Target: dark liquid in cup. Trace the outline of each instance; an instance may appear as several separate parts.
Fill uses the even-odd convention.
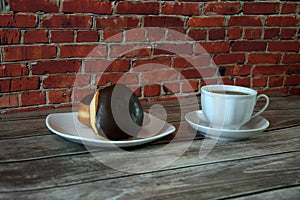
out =
[[[242,92],[236,91],[231,91],[217,90],[210,90],[210,92],[215,93],[221,94],[232,95],[248,95],[250,94]]]

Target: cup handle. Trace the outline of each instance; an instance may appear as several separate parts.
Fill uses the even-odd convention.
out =
[[[265,111],[269,104],[269,100],[270,101],[268,96],[264,94],[261,94],[257,96],[256,101],[257,103],[258,99],[263,98],[267,99],[266,100],[266,102],[264,106],[264,107],[251,117],[251,119],[259,115],[263,112]]]

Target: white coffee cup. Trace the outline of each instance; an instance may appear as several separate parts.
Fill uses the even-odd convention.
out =
[[[201,88],[201,102],[202,110],[204,115],[210,123],[210,126],[214,128],[231,129],[235,130],[240,128],[244,124],[248,122],[251,119],[259,115],[268,107],[269,103],[269,99],[267,95],[263,94],[257,95],[257,91],[250,88],[243,87],[230,85],[206,85]],[[253,111],[256,104],[259,98],[265,98],[266,102],[264,106],[257,113],[253,115]]]

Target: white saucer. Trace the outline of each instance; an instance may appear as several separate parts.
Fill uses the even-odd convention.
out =
[[[90,146],[103,147],[127,147],[140,145],[151,142],[166,136],[170,134],[176,130],[174,126],[154,116],[144,112],[144,123],[143,127],[138,136],[139,138],[131,140],[125,141],[115,141],[103,140],[98,137],[92,130],[92,129],[80,123],[77,118],[77,112],[71,112],[69,113],[57,113],[48,115],[46,119],[46,125],[49,130],[54,133],[70,141]]]
[[[215,139],[227,141],[231,141],[244,140],[264,131],[269,125],[269,121],[263,117],[261,116],[254,117],[254,118],[244,125],[238,130],[219,129],[210,127],[209,123],[205,117],[202,112],[202,110],[197,110],[199,111],[194,111],[187,114],[186,114],[185,118],[188,123],[196,130],[200,132],[202,134],[210,138]]]

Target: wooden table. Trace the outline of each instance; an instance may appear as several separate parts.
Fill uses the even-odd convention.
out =
[[[50,132],[45,125],[45,118],[49,113],[64,112],[70,111],[66,109],[60,109],[40,112],[20,113],[0,116],[0,199],[118,199],[141,199],[145,198],[166,199],[220,199],[227,198],[250,199],[298,199],[300,195],[300,96],[275,95],[271,97],[270,107],[263,113],[264,117],[270,121],[270,126],[266,131],[248,140],[233,142],[224,142],[218,141],[210,152],[203,158],[199,158],[199,151],[204,139],[199,133],[191,140],[194,131],[183,119],[179,114],[178,106],[172,101],[162,103],[168,113],[168,121],[177,127],[181,125],[185,134],[176,141],[176,145],[180,147],[190,142],[188,149],[176,160],[165,167],[151,170],[133,173],[123,172],[112,168],[102,163],[82,145],[70,142]],[[139,147],[124,149],[124,151],[137,154],[150,152],[161,148],[167,145],[175,134],[170,136]],[[118,162],[125,162],[124,158],[117,155],[112,159]],[[188,101],[185,105],[187,111],[192,107]],[[110,153],[110,149],[102,149],[98,151]],[[149,109],[149,104],[144,104],[145,110]],[[145,165],[156,165],[150,162]],[[205,139],[212,142],[215,140]]]

